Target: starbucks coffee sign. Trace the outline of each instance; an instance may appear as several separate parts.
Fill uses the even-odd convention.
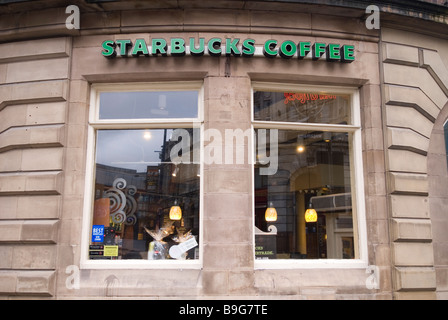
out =
[[[190,38],[186,40],[182,38],[172,38],[168,40],[161,38],[152,38],[149,44],[145,39],[136,39],[133,43],[130,39],[114,40],[107,40],[103,41],[101,54],[107,58],[123,57],[154,56],[202,56],[206,54],[213,56],[226,56],[243,57],[264,56],[268,58],[280,57],[285,59],[292,58],[317,60],[322,59],[346,63],[350,63],[355,60],[354,49],[354,45],[343,45],[336,43],[330,43],[303,41],[297,43],[291,40],[280,42],[274,39],[268,40],[261,46],[257,46],[254,39],[212,38],[207,42],[202,38]]]

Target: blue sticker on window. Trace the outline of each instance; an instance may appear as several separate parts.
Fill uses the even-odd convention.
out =
[[[93,225],[92,228],[92,242],[103,242],[104,240],[104,225]]]

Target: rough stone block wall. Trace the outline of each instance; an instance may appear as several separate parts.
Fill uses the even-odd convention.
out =
[[[429,204],[430,196],[430,181],[428,177],[428,152],[435,121],[448,101],[448,71],[446,65],[446,50],[437,46],[437,39],[425,38],[409,33],[386,28],[382,28],[383,100],[384,104],[385,142],[387,148],[386,157],[386,165],[388,176],[388,195],[390,211],[392,251],[394,294],[396,299],[435,299],[437,286],[435,265],[431,213]]]
[[[53,296],[55,292],[55,285],[58,251],[58,234],[64,185],[64,169],[66,138],[66,116],[70,62],[71,41],[68,37],[0,44],[0,241],[0,294],[16,296]]]

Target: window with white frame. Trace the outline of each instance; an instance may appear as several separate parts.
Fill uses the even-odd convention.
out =
[[[84,234],[84,256],[87,261],[102,260],[138,260],[199,260],[200,226],[200,115],[201,83],[127,84],[92,85],[92,102],[89,125],[89,148],[90,152],[87,176],[90,179],[86,190],[91,194],[87,202],[87,230]]]
[[[318,259],[360,259],[363,237],[359,237],[360,227],[359,221],[363,214],[362,205],[362,195],[363,189],[358,92],[352,89],[293,86],[265,83],[253,83],[253,123],[256,153],[254,164],[254,212],[255,234],[255,261],[266,260]]]

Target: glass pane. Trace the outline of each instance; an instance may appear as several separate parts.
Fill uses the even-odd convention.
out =
[[[98,130],[96,145],[96,167],[94,205],[89,253],[90,259],[147,259],[151,260],[168,259],[198,259],[199,227],[199,164],[195,162],[199,152],[199,129],[153,129],[151,130]]]
[[[314,123],[337,124],[351,124],[350,116],[350,95],[346,94],[340,94],[316,92],[315,93],[301,92],[285,92],[263,91],[254,91],[254,120],[263,121],[295,122],[300,123]]]
[[[198,91],[168,91],[146,92],[104,92],[100,93],[100,102],[99,119],[140,119],[171,118],[196,118],[198,115]]]
[[[283,130],[271,129],[266,131],[260,129],[256,131],[257,141],[269,141],[260,136],[267,135],[272,138],[265,146],[257,144],[257,161],[254,167],[255,185],[255,259],[355,259],[354,229],[352,211],[350,157],[350,134],[337,132]],[[274,148],[278,151],[277,171],[264,174],[262,168],[268,165],[262,160],[268,153],[271,157],[275,153]],[[278,136],[278,142],[275,146],[272,137]],[[317,213],[307,212],[311,206]],[[272,131],[277,131],[276,134],[271,135]]]

